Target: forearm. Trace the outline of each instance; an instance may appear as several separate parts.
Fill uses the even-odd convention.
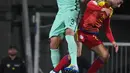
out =
[[[109,40],[111,43],[115,42],[112,32],[106,32],[106,35]]]
[[[112,32],[110,26],[110,18],[107,19],[107,21],[106,19],[104,23],[105,27],[105,33],[107,37],[111,43],[115,42]]]

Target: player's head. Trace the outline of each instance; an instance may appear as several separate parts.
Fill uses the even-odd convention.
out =
[[[123,2],[123,0],[95,0],[95,1],[104,5],[103,3],[108,3],[108,5],[114,8],[119,8]]]
[[[107,1],[110,5],[111,7],[115,8],[119,8],[123,2],[123,0],[107,0]]]
[[[8,55],[13,56],[15,56],[17,53],[16,47],[14,46],[10,46],[8,50]]]

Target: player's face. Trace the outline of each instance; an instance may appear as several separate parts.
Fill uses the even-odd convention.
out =
[[[119,8],[123,2],[123,0],[108,0],[108,2],[110,2],[112,7],[115,8]]]
[[[9,55],[14,56],[16,55],[17,51],[16,49],[12,48],[13,49],[9,49],[8,52]]]

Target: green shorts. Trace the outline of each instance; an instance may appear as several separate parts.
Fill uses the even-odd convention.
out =
[[[77,29],[77,20],[79,15],[79,11],[73,10],[74,11],[69,10],[65,12],[59,12],[61,11],[58,12],[52,26],[50,31],[49,38],[53,37],[54,36],[60,36],[62,39],[64,37],[65,31],[68,27],[69,28],[73,30],[75,32]]]

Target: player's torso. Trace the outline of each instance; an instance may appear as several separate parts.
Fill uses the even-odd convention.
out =
[[[3,63],[4,67],[4,72],[7,73],[20,73],[21,69],[20,71],[22,65],[21,60],[18,58],[17,58],[14,60],[12,60],[7,57],[7,58],[4,59],[4,65]]]
[[[109,16],[107,16],[105,12],[97,11],[92,11],[92,10],[87,8],[84,15],[83,19],[80,25],[82,26],[80,27],[82,27],[86,30],[92,32],[99,32],[99,28],[103,25],[103,21],[107,18],[109,18]],[[109,8],[110,10],[112,9],[110,8]],[[111,12],[112,12],[112,11],[111,10]]]
[[[58,8],[61,10],[74,9],[79,9],[79,0],[57,0]]]

